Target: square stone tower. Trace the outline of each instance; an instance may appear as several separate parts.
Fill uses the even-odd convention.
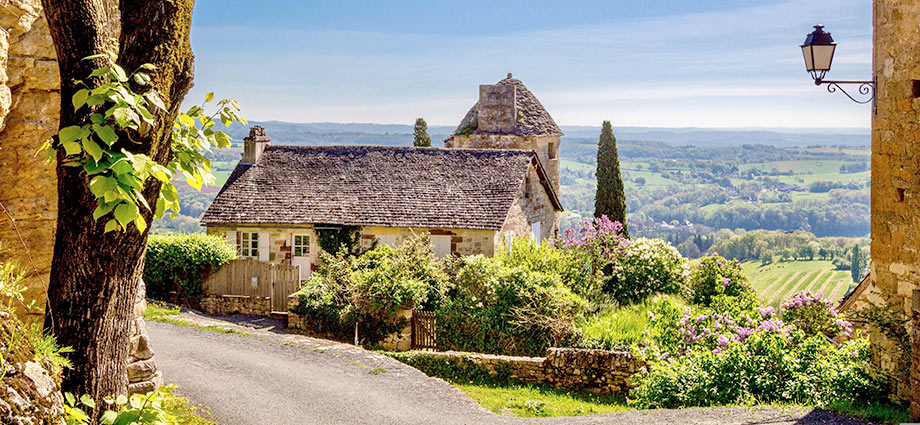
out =
[[[479,85],[479,101],[471,108],[452,135],[444,141],[446,148],[509,149],[535,150],[553,189],[559,195],[560,187],[560,138],[563,134],[550,115],[535,96],[517,79],[509,73],[506,78],[492,85]],[[559,218],[557,212],[555,229],[558,230]]]

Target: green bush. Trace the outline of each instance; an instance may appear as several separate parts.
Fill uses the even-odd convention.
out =
[[[481,364],[471,361],[464,356],[455,356],[447,358],[433,356],[426,352],[414,351],[394,353],[385,353],[389,356],[424,373],[429,376],[441,378],[454,383],[474,383],[480,385],[505,385],[511,382],[511,365],[499,365],[492,371]]]
[[[352,340],[357,323],[359,337],[367,344],[373,345],[406,325],[405,318],[398,318],[398,311],[407,308],[432,308],[440,302],[447,280],[440,263],[433,255],[426,235],[409,240],[395,249],[382,245],[356,258],[342,250],[334,256],[324,252],[320,253],[322,262],[320,267],[295,295],[299,298],[298,306],[291,311],[302,316],[306,326],[316,332],[330,334],[339,340]]]
[[[701,258],[698,266],[694,268],[690,278],[690,299],[692,303],[705,306],[710,305],[713,297],[719,295],[724,295],[747,298],[756,298],[756,292],[749,283],[740,263],[735,259],[729,261],[716,254]]]
[[[149,297],[167,301],[196,303],[201,295],[202,285],[209,275],[231,260],[235,258],[235,248],[227,243],[226,239],[219,236],[199,234],[177,234],[175,235],[151,235],[148,241],[143,275]],[[171,293],[178,294],[179,299],[173,299]]]
[[[753,334],[742,343],[732,344],[720,351],[700,350],[683,355],[672,361],[659,361],[652,365],[649,372],[639,373],[637,381],[638,386],[632,391],[630,404],[638,408],[667,408],[740,404],[748,405],[767,403],[799,403],[821,407],[843,401],[865,403],[881,399],[884,393],[879,381],[870,376],[865,366],[870,357],[867,339],[852,340],[837,347],[822,336],[806,337],[799,329],[789,333],[777,332],[759,332]]]
[[[709,306],[679,306],[667,300],[658,304],[650,317],[648,342],[638,350],[650,367],[636,376],[637,387],[631,392],[632,404],[640,408],[705,406],[735,404],[798,403],[822,407],[837,403],[866,403],[881,400],[884,393],[884,381],[870,374],[868,341],[864,338],[856,338],[838,345],[823,335],[809,334],[795,323],[784,322],[772,307],[765,307],[755,298],[720,294],[712,297]]]
[[[657,239],[640,238],[631,240],[629,245],[621,255],[616,256],[606,280],[601,289],[619,303],[631,304],[641,301],[654,294],[677,294],[685,289],[689,271],[686,261],[670,243]]]
[[[583,297],[592,296],[595,292],[600,276],[595,274],[590,261],[582,250],[556,248],[547,242],[536,244],[529,238],[519,238],[514,240],[511,250],[503,250],[495,255],[496,261],[506,267],[513,268],[518,267],[531,271],[546,274],[557,275],[563,284],[573,292]]]
[[[579,338],[574,322],[581,318],[586,308],[586,302],[566,286],[559,274],[528,269],[524,263],[511,267],[503,262],[504,257],[490,258],[479,256],[450,259],[447,267],[450,283],[446,297],[437,310],[437,340],[440,349],[516,355],[543,355],[548,347],[571,344]]]

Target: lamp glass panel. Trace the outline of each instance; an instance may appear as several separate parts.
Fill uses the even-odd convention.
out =
[[[815,45],[812,46],[814,70],[825,71],[830,70],[834,52],[836,45]]]
[[[805,45],[801,47],[805,63],[806,70],[810,72],[814,70],[813,54],[811,45]]]

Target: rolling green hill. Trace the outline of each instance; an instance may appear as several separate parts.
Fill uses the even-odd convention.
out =
[[[849,288],[856,285],[851,279],[849,271],[834,270],[831,261],[814,260],[816,261],[798,261],[778,262],[763,266],[757,261],[749,261],[742,264],[746,274],[753,286],[767,303],[777,306],[786,298],[799,291],[807,289],[816,292],[822,292],[825,297],[836,303],[846,294]]]

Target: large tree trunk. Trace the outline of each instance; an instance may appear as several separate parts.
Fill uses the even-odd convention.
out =
[[[88,181],[81,168],[60,165],[63,154],[59,149],[57,170],[59,209],[45,323],[62,345],[75,348],[71,358],[75,367],[64,375],[63,389],[77,394],[88,394],[99,400],[106,396],[126,393],[127,385],[126,365],[135,291],[142,272],[147,232],[140,233],[132,224],[125,232],[102,232],[107,216],[97,221],[91,216],[97,202],[88,189]],[[144,133],[131,135],[139,144],[127,143],[124,132],[114,147],[148,155],[164,165],[170,156],[170,131],[179,107],[192,82],[193,60],[189,39],[193,0],[120,0],[121,33],[118,42],[119,63],[129,73],[145,62],[154,64],[153,85],[165,102],[170,112],[154,111],[156,126]],[[77,89],[72,80],[85,78],[93,69],[101,66],[101,60],[87,61],[81,59],[114,48],[116,30],[108,21],[109,15],[102,0],[43,1],[57,53],[61,77],[61,128],[87,123],[90,111],[85,108],[75,113],[70,100]],[[150,179],[143,193],[150,204],[154,206],[161,186]],[[144,218],[151,224],[152,213],[141,208]]]

